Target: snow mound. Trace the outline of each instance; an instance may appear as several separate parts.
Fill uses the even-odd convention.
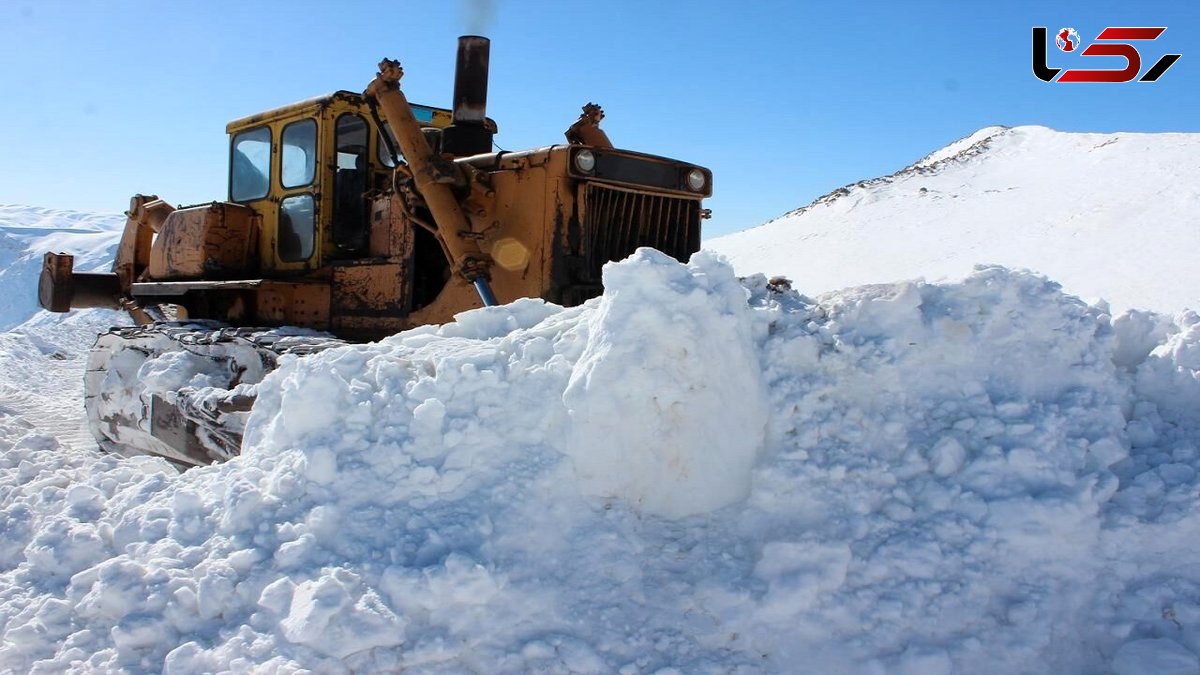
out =
[[[761,449],[768,409],[751,334],[745,288],[728,274],[699,273],[680,266],[664,254],[647,250],[624,264],[606,267],[604,281],[609,292],[587,324],[591,339],[573,371],[563,396],[571,421],[566,451],[589,492],[623,496],[647,512],[674,517],[708,512],[744,498],[750,490],[751,468]],[[694,266],[713,265],[710,253],[696,257]]]
[[[1197,506],[1200,431],[1187,403],[1195,393],[1200,319],[1134,313],[1116,321],[1038,276],[992,267],[953,284],[906,283],[859,288],[815,302],[754,276],[739,283],[726,262],[703,254],[684,266],[646,250],[605,270],[606,295],[569,310],[532,300],[464,313],[452,324],[285,361],[260,384],[241,458],[177,476],[162,463],[62,452],[54,438],[0,418],[0,667],[12,671],[314,672],[883,672],[1092,672],[1187,668],[1200,646],[1200,511]]]
[[[1059,281],[1068,291],[1092,300],[1103,298],[1119,309],[1140,308],[1171,312],[1200,305],[1200,268],[1193,264],[1190,252],[1200,245],[1200,134],[1065,133],[1038,126],[1008,128],[988,127],[926,157],[895,174],[845,186],[768,224],[705,242],[706,246],[729,257],[739,272],[786,276],[807,293],[814,294],[866,284],[914,278],[961,279],[979,263],[1030,269]]]

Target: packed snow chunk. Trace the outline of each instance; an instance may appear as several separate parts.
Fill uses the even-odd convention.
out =
[[[1112,663],[1112,671],[1114,675],[1195,675],[1200,673],[1200,660],[1195,653],[1171,639],[1158,638],[1137,640],[1126,643],[1117,651]]]
[[[525,660],[529,672],[566,673],[585,675],[611,672],[611,668],[584,642],[567,636],[555,635],[543,640],[536,640],[523,646],[521,653]],[[655,675],[672,675],[674,669],[655,670]]]
[[[893,671],[898,675],[950,675],[954,672],[953,665],[949,656],[944,650],[933,647],[913,645],[909,647],[901,656]]]
[[[824,544],[814,541],[800,542],[772,542],[766,545],[754,570],[755,575],[768,583],[769,591],[763,601],[760,616],[767,619],[792,620],[796,612],[812,605],[823,596],[827,597],[844,584],[852,556],[849,547],[844,544]]]
[[[1200,406],[1200,314],[1188,309],[1177,317],[1178,331],[1169,335],[1166,340],[1153,349],[1137,371],[1138,387],[1140,392],[1157,405],[1164,418],[1177,423],[1191,420]]]
[[[749,316],[747,292],[724,261],[709,253],[696,254],[687,267],[652,249],[641,249],[625,261],[604,266],[603,278],[606,292],[589,320],[589,341],[572,374],[563,398],[571,417],[567,449],[584,490],[592,495],[620,497],[647,513],[676,518],[708,512],[741,500],[749,493],[751,468],[762,446],[768,407]]]
[[[931,450],[931,463],[934,473],[942,478],[958,472],[962,467],[967,454],[961,443],[951,436],[945,436]]]
[[[403,644],[405,621],[392,612],[372,588],[363,589],[360,576],[341,567],[324,572],[319,578],[302,583],[295,588],[291,601],[289,614],[280,624],[284,637],[292,642],[305,645],[320,652],[341,658],[372,648]]]
[[[112,552],[92,524],[73,522],[67,519],[57,519],[45,524],[25,549],[25,556],[31,572],[40,577],[67,577],[107,557]]]
[[[1112,323],[1118,341],[1116,352],[1113,357],[1114,362],[1119,366],[1132,370],[1142,363],[1156,347],[1164,343],[1172,333],[1178,331],[1178,327],[1172,322],[1168,316],[1145,311],[1130,310],[1115,318]]]

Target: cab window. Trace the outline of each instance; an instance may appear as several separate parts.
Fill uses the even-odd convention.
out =
[[[237,134],[232,141],[230,195],[231,201],[240,202],[261,199],[267,195],[269,186],[270,166],[271,132],[268,127],[260,127]]]
[[[288,124],[284,129],[282,135],[281,183],[284,188],[302,187],[311,183],[315,179],[317,126],[315,120],[308,119]]]
[[[377,154],[380,165],[392,169],[395,165],[395,161],[389,149],[388,142],[391,141],[391,147],[395,149],[401,161],[405,160],[392,131],[384,120],[381,126],[377,143]],[[421,131],[431,150],[436,154],[441,154],[442,129],[434,126],[422,126]],[[415,107],[414,113],[420,112]],[[422,117],[418,115],[418,120],[421,121]],[[432,120],[432,112],[428,119]]]
[[[399,148],[387,122],[383,121],[377,144],[378,152],[378,158],[381,165],[390,168],[394,167],[395,163],[392,155],[389,149],[389,140],[391,148],[395,148],[397,153],[399,153]]]
[[[366,193],[369,185],[368,125],[362,117],[352,114],[343,114],[337,118],[335,130],[336,170],[334,177],[333,238],[335,245],[341,250],[348,253],[359,253],[366,249],[368,234]]]
[[[304,193],[283,198],[279,206],[279,231],[278,252],[281,259],[288,262],[297,262],[309,259],[313,253],[315,233],[315,224],[314,201],[311,194]]]

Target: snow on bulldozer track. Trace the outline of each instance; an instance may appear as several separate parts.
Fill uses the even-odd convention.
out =
[[[1200,317],[1129,313],[1115,319],[1041,277],[990,266],[958,282],[864,286],[813,300],[753,277],[739,281],[725,261],[703,252],[686,265],[646,249],[605,269],[606,294],[582,307],[565,309],[532,300],[460,314],[456,323],[285,361],[260,386],[241,458],[178,475],[163,462],[63,451],[55,436],[0,417],[0,671],[533,673],[710,673],[1195,672],[1200,666],[1199,478]]]

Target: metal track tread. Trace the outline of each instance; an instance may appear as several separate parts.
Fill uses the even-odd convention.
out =
[[[242,434],[256,394],[256,385],[277,366],[279,358],[287,354],[303,357],[346,342],[316,331],[294,328],[258,328],[232,327],[209,321],[183,321],[114,328],[99,336],[89,356],[84,383],[85,407],[90,428],[102,449],[124,455],[146,454],[160,456],[185,467],[223,461],[240,453]]]

